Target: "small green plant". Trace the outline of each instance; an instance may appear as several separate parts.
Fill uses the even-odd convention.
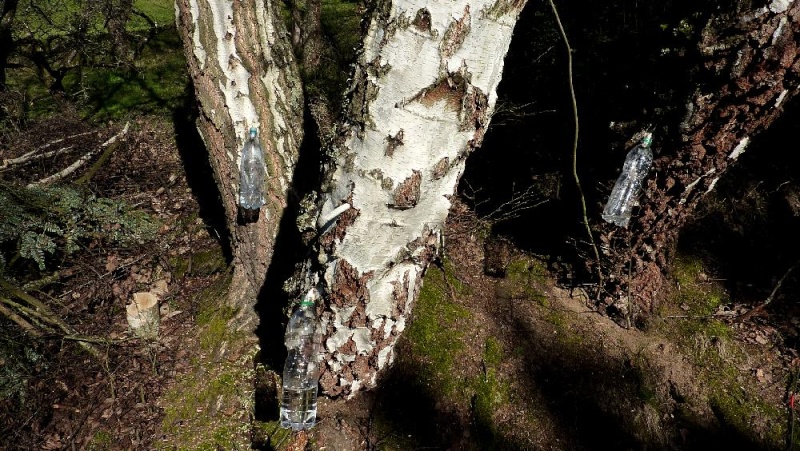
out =
[[[7,264],[13,263],[19,258],[31,260],[37,264],[40,270],[45,270],[48,258],[59,255],[63,257],[73,254],[88,242],[95,241],[123,245],[141,244],[154,238],[159,226],[156,220],[144,212],[135,210],[122,201],[102,198],[71,188],[61,186],[28,188],[0,184],[0,209],[4,214],[0,224],[0,272],[5,271]]]

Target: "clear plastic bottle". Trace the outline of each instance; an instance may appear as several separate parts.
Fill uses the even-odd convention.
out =
[[[626,157],[622,171],[616,182],[601,217],[606,221],[626,228],[631,217],[631,211],[652,163],[653,155],[650,147],[652,140],[652,133],[645,133],[643,139],[629,151]]]
[[[283,374],[282,394],[280,412],[281,427],[290,428],[296,431],[313,427],[316,421],[317,390],[319,373],[318,369],[319,343],[316,332],[316,324],[315,301],[318,296],[317,290],[312,288],[292,315],[287,326],[285,336],[285,342],[288,352]]]
[[[258,210],[265,202],[264,194],[265,176],[265,166],[262,148],[257,138],[257,132],[256,128],[251,128],[249,132],[249,138],[243,147],[241,153],[239,205],[243,208],[249,210]]]

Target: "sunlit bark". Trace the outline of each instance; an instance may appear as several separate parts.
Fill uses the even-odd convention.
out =
[[[302,134],[302,92],[296,65],[286,33],[273,1],[253,0],[177,0],[177,24],[182,36],[192,79],[201,110],[198,128],[208,150],[226,213],[233,254],[234,276],[228,302],[239,309],[240,323],[251,325],[257,319],[252,306],[265,278],[280,220],[286,205],[286,195],[291,183]],[[239,156],[250,127],[256,127],[265,153],[268,181],[266,205],[261,208],[259,219],[252,223],[237,222],[237,208]]]

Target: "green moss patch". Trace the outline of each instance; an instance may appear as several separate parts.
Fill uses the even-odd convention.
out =
[[[444,272],[438,267],[430,267],[425,276],[415,307],[414,319],[406,332],[413,354],[424,362],[422,369],[425,374],[420,375],[421,380],[434,381],[435,385],[445,394],[451,394],[459,384],[452,376],[457,356],[463,349],[463,328],[456,327],[457,322],[469,317],[468,311],[454,302],[449,295],[450,290],[463,290],[463,286],[453,276],[445,263]]]
[[[533,300],[544,306],[548,305],[548,300],[542,292],[542,287],[546,285],[548,274],[547,270],[543,262],[531,256],[522,256],[513,260],[507,265],[505,278],[497,282],[495,291],[497,296],[502,299],[514,299]]]
[[[245,335],[229,330],[228,323],[237,311],[225,305],[224,301],[230,282],[230,276],[222,277],[200,295],[196,320],[198,331],[199,350],[192,359],[190,373],[180,379],[162,398],[160,402],[165,414],[161,427],[169,439],[162,443],[164,449],[208,450],[249,448],[251,428],[249,418],[242,418],[252,411],[253,397],[252,383],[254,376],[252,365],[253,354],[246,354],[235,362],[216,357],[222,347],[232,348],[244,346]]]

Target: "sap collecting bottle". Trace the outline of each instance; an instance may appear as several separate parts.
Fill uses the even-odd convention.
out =
[[[650,147],[652,140],[652,134],[646,132],[641,142],[631,149],[627,154],[622,171],[616,182],[601,217],[606,221],[621,227],[627,227],[631,216],[631,211],[652,163],[653,155]]]
[[[319,372],[318,359],[318,342],[316,330],[315,300],[319,297],[316,289],[312,288],[306,295],[292,315],[286,329],[285,342],[288,352],[288,356],[284,366],[280,415],[281,427],[290,428],[296,431],[311,428],[316,422],[317,389]]]
[[[258,210],[265,202],[264,195],[265,173],[265,166],[262,148],[257,138],[257,132],[256,128],[251,128],[249,132],[249,138],[242,148],[240,166],[240,181],[239,204],[243,209],[252,210]]]

